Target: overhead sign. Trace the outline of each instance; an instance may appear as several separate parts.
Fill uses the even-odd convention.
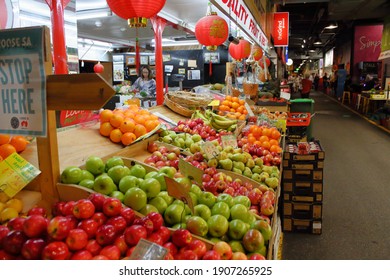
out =
[[[243,0],[212,0],[210,1],[221,9],[226,15],[231,16],[231,20],[236,22],[237,25],[256,43],[265,50],[267,51],[268,47],[268,40],[266,36],[246,5]]]
[[[273,28],[273,32],[274,46],[278,47],[283,46],[288,46],[288,41],[289,35],[288,37],[289,27],[289,13],[287,12],[275,12],[274,15]]]
[[[381,47],[381,52],[379,57],[378,60],[387,59],[385,58],[390,58],[390,16],[388,16],[385,20],[382,34]]]
[[[47,118],[46,101],[46,79],[44,65],[44,27],[35,27],[33,28],[20,28],[16,29],[0,30],[0,133],[39,136],[46,136],[46,122]]]

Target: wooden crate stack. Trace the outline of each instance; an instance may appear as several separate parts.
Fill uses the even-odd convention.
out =
[[[300,154],[296,143],[287,144],[283,157],[282,197],[282,219],[283,231],[288,232],[306,232],[314,234],[321,234],[322,230],[323,178],[323,173],[325,154],[318,141],[308,143],[311,148],[307,154]]]

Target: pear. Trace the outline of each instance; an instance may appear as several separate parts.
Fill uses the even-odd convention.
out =
[[[242,162],[237,161],[233,161],[233,167],[238,169],[241,170],[242,173],[245,169],[245,164]]]
[[[276,189],[279,184],[279,182],[278,178],[272,177],[268,177],[270,178],[266,178],[265,181],[266,185],[271,188],[274,189]]]
[[[253,173],[251,177],[251,179],[255,181],[260,183],[261,182],[261,178],[259,173]]]
[[[273,172],[273,168],[270,166],[263,166],[263,171],[268,173],[269,175]]]
[[[228,158],[228,153],[227,153],[224,151],[222,151],[219,155],[219,160],[229,159]]]
[[[241,154],[232,154],[230,157],[230,159],[236,162],[246,163],[243,161],[246,159],[245,155]]]
[[[194,142],[191,137],[190,138],[186,138],[185,141],[185,146],[186,148],[190,148],[193,143],[194,145]]]
[[[227,158],[228,159],[219,160],[219,161],[218,165],[222,167],[223,169],[231,171],[233,167],[233,163],[232,160],[231,160]]]
[[[249,167],[245,167],[244,172],[243,170],[243,175],[247,177],[250,177],[251,179],[252,175],[252,172],[250,168]]]
[[[270,178],[271,177],[279,178],[280,175],[279,172],[273,172],[270,174]]]
[[[262,173],[262,168],[260,166],[256,165],[252,168],[252,173],[254,173],[258,174]]]
[[[252,168],[256,165],[254,160],[251,158],[249,159],[248,159],[246,163],[246,167]]]
[[[238,174],[242,175],[242,171],[240,169],[233,167],[233,170],[232,171]]]
[[[263,160],[259,157],[254,160],[254,161],[257,166],[263,167]]]
[[[268,178],[270,177],[269,173],[268,173],[264,171],[261,173],[260,172],[261,181],[263,182]]]
[[[231,146],[226,146],[223,150],[228,153],[234,153],[234,148]]]
[[[241,154],[242,153],[242,149],[240,148],[235,148],[233,152],[235,154]]]
[[[217,167],[218,165],[218,160],[216,158],[213,158],[209,159],[207,163],[209,167]]]

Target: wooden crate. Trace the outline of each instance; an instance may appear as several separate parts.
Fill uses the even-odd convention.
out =
[[[307,233],[318,234],[318,235],[322,233],[322,220],[320,219],[296,219],[289,217],[284,217],[283,220],[283,231],[286,232],[294,232]]]
[[[283,160],[283,168],[294,169],[306,170],[323,169],[324,167],[324,162],[323,160],[315,161],[309,161],[305,162],[301,161],[296,162],[298,161]]]
[[[294,169],[288,169],[284,168],[283,171],[283,180],[305,181],[318,181],[323,180],[323,169],[306,170]]]
[[[323,194],[321,193],[314,193],[311,195],[301,195],[303,196],[296,195],[292,193],[284,192],[283,195],[283,201],[288,202],[311,202],[309,203],[318,202],[322,202],[323,200]]]
[[[322,151],[316,152],[318,153],[303,154],[299,154],[287,151],[284,151],[283,155],[283,159],[286,160],[297,162],[298,161],[305,161],[303,162],[310,161],[317,161],[324,160],[325,158],[325,153],[322,148],[322,147],[318,141],[315,142],[320,146]]]
[[[284,216],[287,216],[298,219],[321,219],[322,217],[322,203],[315,203],[295,202],[283,202],[283,209],[282,211]]]
[[[283,200],[286,201],[310,202],[322,202],[323,198],[323,181],[288,181],[284,180],[282,183]]]

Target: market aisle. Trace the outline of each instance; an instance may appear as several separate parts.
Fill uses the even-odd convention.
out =
[[[309,96],[315,100],[314,109],[316,114],[313,119],[313,136],[320,141],[325,151],[324,186],[322,235],[318,235],[291,233],[284,233],[283,250],[283,259],[289,260],[348,259],[354,260],[363,259],[390,259],[390,203],[390,135],[367,122],[359,116],[340,105],[337,101],[319,92],[313,93]]]

